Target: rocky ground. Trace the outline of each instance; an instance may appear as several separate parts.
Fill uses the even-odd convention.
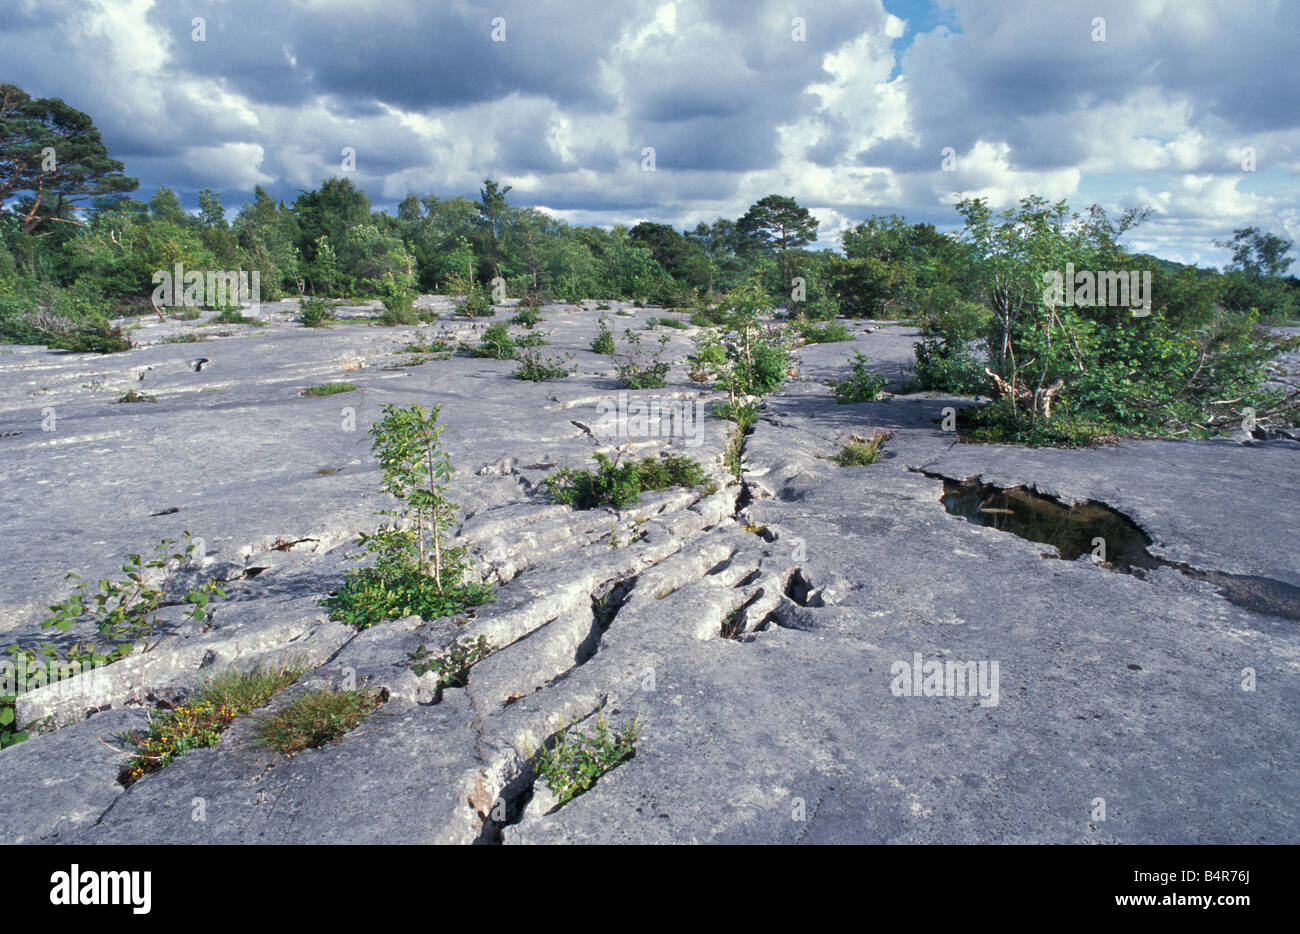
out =
[[[708,465],[720,489],[652,493],[627,512],[577,511],[548,502],[541,478],[626,441],[601,422],[599,405],[619,399],[610,361],[587,350],[600,314],[591,303],[543,308],[544,354],[573,353],[575,375],[537,384],[510,378],[514,363],[462,356],[424,361],[401,350],[414,339],[474,339],[487,323],[450,319],[448,299],[421,298],[445,314],[426,327],[379,328],[370,308],[354,308],[328,330],[296,325],[292,302],[264,306],[264,325],[145,322],[131,352],[103,357],[0,348],[0,455],[6,540],[0,599],[5,640],[35,640],[45,606],[67,594],[66,571],[97,578],[181,529],[203,539],[204,563],[174,573],[172,591],[201,576],[226,579],[229,595],[206,625],[181,625],[155,649],[106,669],[92,691],[55,686],[18,696],[18,719],[46,732],[0,752],[0,840],[51,843],[596,842],[1297,843],[1297,723],[1300,719],[1300,559],[1300,442],[1131,442],[1083,451],[962,444],[942,426],[943,409],[970,401],[918,394],[838,407],[828,387],[857,348],[899,389],[911,356],[911,328],[854,324],[854,342],[802,347],[795,380],[766,400],[736,483],[721,464],[730,423],[707,416],[692,437],[646,432],[630,439],[639,451],[684,453]],[[353,538],[387,508],[366,431],[384,403],[441,404],[462,526],[480,573],[499,584],[495,602],[450,620],[401,619],[359,633],[327,618],[319,600],[339,585]],[[119,734],[227,666],[288,659],[315,670],[271,706],[320,681],[387,689],[384,707],[339,743],[285,757],[252,742],[251,717],[239,719],[216,748],[191,752],[124,790]],[[1136,576],[950,515],[940,501],[944,480],[976,477],[1003,487],[1025,485],[1065,502],[1103,502],[1136,521],[1165,565]],[[529,766],[528,751],[554,733],[557,715],[589,721],[600,710],[614,723],[641,714],[636,754],[562,808]],[[897,696],[894,671],[916,660],[997,662],[996,696]],[[409,668],[412,651],[484,635],[500,650],[471,669],[467,687],[438,692]],[[668,389],[628,394],[663,401],[716,400],[682,366],[695,329],[642,331],[646,347],[666,333],[674,366]],[[843,469],[831,460],[851,433],[892,431],[882,462]],[[1270,612],[1225,598],[1224,577],[1250,578],[1277,596]],[[606,313],[617,336],[666,312],[615,303]],[[356,392],[304,398],[304,387],[346,379]],[[117,403],[132,388],[158,401]]]

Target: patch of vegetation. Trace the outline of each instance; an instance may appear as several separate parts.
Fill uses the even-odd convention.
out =
[[[663,316],[649,319],[645,329],[653,329],[656,327],[665,327],[677,330],[685,330],[689,328],[688,323],[676,318]]]
[[[510,319],[510,323],[524,326],[530,329],[536,326],[541,320],[535,308],[524,306]]]
[[[690,358],[693,377],[699,381],[715,380],[715,388],[729,392],[729,402],[735,405],[739,396],[764,395],[781,387],[786,380],[789,367],[788,335],[783,328],[764,325],[758,316],[772,304],[766,293],[758,286],[752,285],[737,289],[720,304],[717,312],[722,323],[718,328],[707,328],[696,338],[695,351]]]
[[[667,336],[659,338],[657,350],[647,359],[642,357],[640,335],[630,329],[625,329],[625,339],[630,346],[626,363],[616,364],[616,369],[621,386],[630,390],[664,388],[667,384],[667,376],[670,370],[670,364],[660,359],[670,340]]]
[[[291,755],[304,749],[314,749],[340,740],[346,734],[358,726],[384,702],[378,693],[358,690],[336,691],[321,687],[299,695],[278,711],[261,719],[256,726],[256,734],[262,743],[282,754]]]
[[[670,486],[697,487],[705,482],[704,468],[697,462],[688,458],[675,456],[648,457],[619,464],[624,452],[620,450],[613,461],[601,451],[592,455],[597,463],[597,470],[575,470],[566,467],[545,478],[544,483],[547,491],[554,501],[582,510],[608,506],[621,510],[638,503],[643,492],[665,489]]]
[[[485,293],[475,288],[468,291],[465,299],[456,307],[456,314],[470,318],[490,317],[495,315],[495,309]]]
[[[574,729],[575,723],[566,723],[562,715],[557,719],[555,736],[549,746],[537,752],[526,749],[541,780],[545,781],[561,806],[591,788],[599,778],[635,755],[635,744],[641,733],[640,711],[630,721],[623,723],[616,732],[611,730],[602,712],[597,714],[594,735],[589,735]]]
[[[822,324],[811,321],[805,321],[799,327],[799,335],[808,343],[825,343],[850,341],[854,340],[852,333],[841,323],[832,321]]]
[[[403,352],[415,354],[436,355],[449,355],[455,352],[455,346],[439,340],[422,343],[418,342],[412,342],[405,347]]]
[[[266,323],[256,318],[246,317],[238,307],[229,307],[221,310],[217,315],[205,322],[203,326],[228,325],[256,325]]]
[[[846,379],[831,384],[837,404],[848,404],[874,401],[887,383],[886,377],[868,370],[869,359],[859,351],[855,351],[850,374]]]
[[[1294,394],[1266,388],[1266,369],[1277,348],[1259,320],[1294,308],[1297,293],[1284,276],[1291,242],[1249,227],[1234,232],[1234,240],[1217,245],[1233,249],[1233,261],[1223,275],[1128,253],[1121,240],[1147,213],[1132,210],[1114,219],[1096,206],[1084,217],[1070,211],[1068,204],[1029,196],[1013,208],[996,214],[983,199],[967,199],[956,206],[964,219],[962,277],[952,285],[937,285],[918,306],[925,321],[917,351],[917,376],[929,389],[993,395],[996,404],[969,419],[982,439],[1034,444],[1076,444],[1118,435],[1202,437],[1240,424],[1244,407],[1252,409],[1256,423],[1293,424],[1300,415]],[[1065,281],[1068,269],[1078,270],[1074,283]]]
[[[159,343],[167,344],[190,343],[203,342],[208,340],[208,336],[202,336],[192,333],[186,333],[184,334],[169,336],[161,339]]]
[[[443,429],[437,422],[441,405],[429,410],[416,404],[404,409],[386,403],[383,418],[371,427],[372,450],[379,462],[384,488],[402,504],[398,511],[386,513],[396,518],[372,534],[362,533],[356,541],[362,550],[352,557],[376,556],[373,566],[346,571],[341,589],[324,600],[332,618],[361,629],[412,614],[433,620],[493,600],[491,585],[463,581],[465,545],[454,547],[446,540],[457,507],[447,496],[453,468],[440,440]]]
[[[513,378],[529,381],[541,381],[566,378],[576,372],[576,366],[567,366],[572,357],[569,353],[562,358],[550,358],[543,360],[538,358],[535,350],[529,349],[521,356],[519,365],[512,373]]]
[[[604,316],[599,319],[599,333],[590,346],[592,351],[601,355],[612,356],[616,353],[615,341]]]
[[[876,430],[866,437],[853,434],[835,458],[836,463],[843,467],[864,466],[874,464],[881,458],[884,443],[892,437],[892,433]]]
[[[395,270],[387,270],[380,280],[379,291],[383,305],[380,323],[387,326],[414,325],[421,323],[420,313],[414,306],[414,294],[412,288],[415,278],[409,271]]]
[[[121,736],[136,747],[136,751],[118,777],[119,783],[129,786],[147,774],[160,770],[190,750],[214,746],[235,718],[268,703],[274,695],[297,680],[302,675],[303,668],[291,666],[269,669],[258,665],[248,670],[232,669],[207,681],[199,690],[193,700],[181,706],[159,712],[151,719],[147,733],[136,731]]]
[[[738,480],[743,479],[743,451],[746,437],[752,432],[758,420],[759,406],[755,403],[727,402],[715,404],[713,408],[714,414],[733,422],[734,427],[729,434],[723,452],[723,461],[729,473]]]
[[[410,654],[410,668],[417,677],[432,671],[438,675],[437,690],[439,700],[444,689],[467,686],[469,670],[478,662],[494,653],[497,649],[484,635],[474,640],[454,640],[442,651],[432,651],[422,645]]]
[[[155,403],[158,401],[156,397],[150,394],[139,392],[133,388],[116,400],[119,403]]]
[[[470,353],[475,356],[485,357],[502,360],[515,359],[516,353],[516,344],[509,332],[507,324],[503,322],[498,322],[487,328],[478,347],[471,349]]]
[[[338,303],[315,297],[303,297],[300,301],[300,311],[298,320],[303,326],[313,328],[327,326],[335,317],[335,310]]]
[[[50,642],[35,649],[21,649],[17,643],[8,647],[9,652],[31,663],[39,656],[53,661],[64,657],[77,664],[107,664],[129,655],[137,644],[145,651],[153,650],[163,633],[157,613],[164,607],[164,593],[149,582],[153,572],[186,564],[193,559],[195,547],[187,530],[179,540],[163,539],[156,545],[151,559],[134,553],[121,565],[122,579],[102,578],[93,586],[74,572],[69,572],[64,579],[77,580],[74,594],[66,600],[50,606],[50,616],[40,623],[41,629],[66,632],[79,623],[88,623],[108,642],[102,645],[85,639],[79,640],[62,651]],[[207,619],[207,606],[213,598],[224,599],[225,594],[214,580],[207,580],[190,588],[181,602],[189,607],[184,617],[191,622],[201,622]],[[185,543],[182,550],[171,549],[180,542]]]
[[[356,385],[348,382],[333,382],[306,388],[301,395],[318,397],[354,391],[358,388]]]

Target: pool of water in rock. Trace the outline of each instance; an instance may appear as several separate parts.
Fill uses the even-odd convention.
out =
[[[945,479],[941,501],[949,513],[961,516],[972,522],[1011,533],[1028,540],[1055,546],[1064,560],[1073,560],[1089,552],[1097,553],[1106,563],[1123,570],[1155,568],[1161,563],[1147,552],[1150,540],[1141,529],[1124,515],[1100,503],[1091,502],[1068,506],[1022,487],[1004,489],[975,480],[957,481]]]
[[[1073,560],[1089,552],[1097,553],[1108,567],[1144,578],[1146,571],[1164,566],[1214,585],[1230,602],[1265,615],[1300,621],[1300,588],[1269,578],[1201,569],[1156,557],[1147,550],[1152,541],[1131,519],[1101,503],[1091,502],[1068,506],[1023,487],[1003,488],[973,480],[959,481],[943,478],[944,490],[940,500],[948,512],[978,524],[1014,534],[1028,540],[1056,547],[1062,559]],[[1098,548],[1099,540],[1104,542],[1104,551]]]

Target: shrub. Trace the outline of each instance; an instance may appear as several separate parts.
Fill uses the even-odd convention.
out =
[[[705,481],[703,467],[691,459],[673,456],[648,457],[619,464],[623,452],[619,451],[613,462],[606,454],[599,452],[592,455],[598,465],[595,471],[563,468],[544,479],[547,492],[555,501],[582,510],[606,506],[621,510],[638,503],[642,492],[664,489],[670,486],[696,487]]]
[[[667,384],[667,376],[670,370],[670,364],[660,359],[669,342],[667,335],[659,339],[657,349],[652,357],[647,360],[642,359],[640,335],[630,329],[625,329],[625,338],[632,347],[627,355],[627,363],[615,365],[620,383],[624,388],[635,390],[641,389],[664,388]]]
[[[570,367],[565,364],[573,358],[568,353],[562,358],[552,358],[545,360],[539,360],[534,350],[528,349],[521,358],[520,364],[511,374],[517,379],[529,381],[541,381],[564,378],[576,372],[576,367]]]
[[[716,312],[721,327],[707,329],[696,338],[696,349],[691,358],[692,367],[701,380],[714,379],[716,388],[728,390],[730,403],[735,404],[739,395],[765,395],[784,385],[789,367],[788,335],[781,327],[765,327],[759,317],[760,312],[771,306],[767,295],[758,286],[745,286],[728,295]]]
[[[474,355],[496,359],[514,359],[516,355],[516,343],[509,333],[508,326],[503,322],[499,322],[487,328],[478,347],[471,351]]]
[[[334,311],[338,304],[314,297],[303,297],[300,302],[300,313],[297,320],[304,326],[313,328],[325,326],[334,319]]]
[[[442,426],[437,424],[441,405],[429,410],[415,404],[405,409],[386,403],[382,420],[371,427],[372,451],[378,459],[385,489],[403,505],[393,515],[397,519],[371,534],[363,533],[356,540],[362,551],[352,557],[377,556],[374,566],[346,571],[341,589],[324,600],[333,617],[360,629],[411,614],[430,620],[491,601],[491,586],[463,581],[463,547],[450,547],[446,534],[453,522],[456,505],[448,499],[448,482],[453,472],[449,456],[441,445]]]
[[[495,310],[488,298],[482,291],[476,288],[471,288],[466,295],[465,299],[457,306],[457,314],[471,318],[495,316]]]
[[[822,324],[807,321],[802,323],[799,329],[800,336],[808,343],[823,343],[853,341],[853,336],[843,324],[834,321]]]
[[[420,324],[420,314],[414,307],[414,295],[411,289],[411,275],[403,273],[394,274],[392,270],[384,272],[379,289],[384,308],[380,320],[382,324],[389,326]]]
[[[182,533],[183,550],[172,551],[178,540],[162,539],[155,547],[153,557],[147,560],[140,554],[131,554],[121,566],[122,580],[100,579],[93,587],[74,572],[69,572],[65,578],[78,580],[74,594],[65,601],[49,606],[51,615],[40,624],[42,629],[66,632],[81,620],[90,623],[108,643],[103,646],[91,641],[79,640],[62,651],[74,663],[106,664],[126,656],[139,644],[143,651],[150,651],[162,636],[158,613],[165,605],[163,592],[148,581],[151,572],[191,562],[196,547],[187,531]],[[225,594],[214,580],[207,580],[190,588],[181,602],[189,607],[184,617],[193,623],[207,619],[207,606],[213,597],[224,600]],[[52,642],[40,646],[40,655],[49,659],[60,658],[60,650]],[[36,649],[21,650],[16,643],[8,648],[10,652],[29,661],[36,659]]]
[[[616,732],[611,731],[602,713],[596,715],[594,736],[573,730],[574,723],[566,723],[562,715],[556,722],[556,733],[550,746],[534,753],[530,748],[525,752],[532,757],[538,776],[545,782],[556,797],[558,805],[562,805],[591,788],[600,777],[635,755],[635,743],[641,731],[639,710],[632,720],[621,725]]]
[[[530,306],[524,306],[510,319],[510,323],[524,326],[531,329],[541,320],[534,307]]]
[[[887,379],[882,375],[867,370],[869,359],[859,351],[855,351],[854,359],[851,364],[851,375],[845,379],[831,384],[837,404],[847,404],[873,401],[879,394],[887,383]]]
[[[150,394],[138,392],[133,388],[116,400],[119,403],[157,403],[156,397]]]
[[[317,748],[339,740],[366,719],[383,701],[378,693],[355,690],[335,691],[321,687],[297,696],[283,708],[259,721],[255,730],[259,740],[267,746],[283,754],[289,755],[308,748]]]
[[[617,352],[613,336],[603,315],[599,321],[599,333],[590,345],[593,352],[604,355],[612,356]]]

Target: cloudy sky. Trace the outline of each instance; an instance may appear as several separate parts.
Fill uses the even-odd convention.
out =
[[[235,208],[260,184],[285,201],[343,170],[343,148],[355,149],[354,181],[386,208],[408,193],[473,196],[488,175],[513,186],[511,201],[546,209],[571,222],[609,225],[646,219],[686,226],[720,216],[735,217],[768,192],[793,195],[821,219],[821,245],[834,246],[840,229],[871,214],[898,213],[952,230],[958,195],[983,195],[1001,207],[1031,193],[1114,209],[1149,206],[1153,217],[1128,238],[1134,248],[1181,261],[1220,265],[1226,255],[1211,243],[1250,223],[1300,240],[1300,37],[1294,0],[569,0],[0,0],[1,79],[38,96],[58,96],[91,115],[146,197],[159,185],[172,186],[191,207],[200,188],[215,188]],[[1255,171],[1242,170],[1247,148],[1254,153]]]

